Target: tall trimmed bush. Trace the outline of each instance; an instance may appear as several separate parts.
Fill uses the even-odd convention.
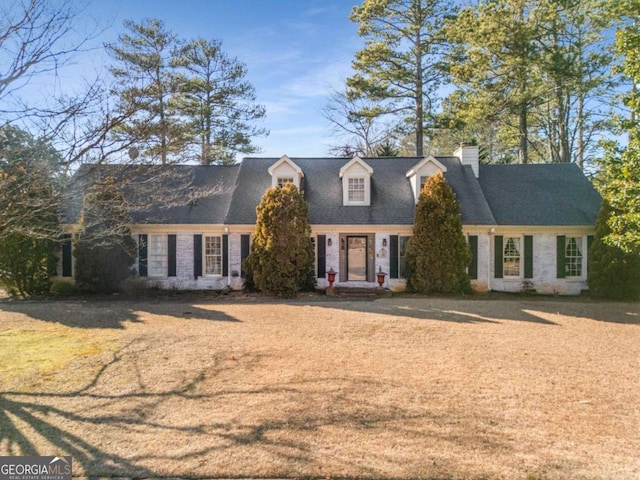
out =
[[[124,197],[112,178],[107,178],[104,182],[94,184],[84,198],[80,228],[75,238],[74,247],[76,284],[80,290],[104,293],[119,291],[121,282],[129,276],[131,267],[136,257],[136,244],[131,235],[129,218]]]
[[[436,293],[461,293],[470,292],[471,288],[466,269],[470,260],[470,251],[463,233],[460,209],[454,194],[442,174],[438,173],[428,179],[421,192],[416,208],[413,234],[408,243],[407,250],[408,288],[413,291],[427,294]]]
[[[624,251],[619,247],[610,245],[604,241],[611,232],[609,223],[612,213],[612,209],[609,203],[604,200],[597,221],[594,241],[588,253],[588,283],[592,296],[615,300],[632,300],[640,298],[640,255]]]
[[[244,269],[247,273],[249,283],[267,294],[285,297],[293,296],[301,291],[313,289],[315,285],[314,266],[314,251],[310,239],[311,231],[308,214],[308,206],[298,188],[290,183],[280,187],[275,187],[267,190],[256,210],[257,216],[256,229],[253,239],[251,252],[245,261]]]

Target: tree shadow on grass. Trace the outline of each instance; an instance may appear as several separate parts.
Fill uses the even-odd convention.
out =
[[[141,321],[141,317],[146,314],[168,316],[184,319],[230,322],[239,322],[239,320],[216,309],[204,309],[187,302],[155,301],[111,301],[102,300],[98,301],[28,301],[6,302],[0,303],[0,321],[3,313],[12,313],[23,314],[31,318],[39,320],[77,328],[88,328],[123,329],[126,322],[136,323]]]
[[[515,304],[509,306],[503,311],[496,309],[494,305],[482,302],[456,299],[414,298],[402,298],[380,299],[369,301],[349,301],[341,300],[337,301],[315,302],[314,306],[331,309],[390,316],[430,321],[449,322],[465,324],[499,324],[505,321],[514,321],[529,322],[547,325],[558,325],[554,322],[531,313]]]
[[[469,324],[499,324],[509,321],[526,322],[552,326],[558,326],[558,316],[564,316],[610,323],[640,325],[640,303],[614,303],[546,298],[527,298],[494,300],[478,298],[435,298],[410,296],[366,301],[330,300],[313,302],[314,306],[333,309],[361,312],[365,314],[377,314],[431,321],[439,321]]]
[[[121,455],[88,440],[92,430],[106,427],[117,428],[118,434],[129,435],[140,429],[181,432],[202,431],[202,425],[178,426],[158,422],[140,415],[141,408],[152,409],[172,398],[195,398],[193,392],[205,376],[201,373],[178,387],[160,392],[150,392],[140,387],[128,393],[100,393],[95,390],[102,382],[108,371],[122,361],[132,342],[114,353],[112,359],[101,366],[90,382],[79,389],[67,392],[25,391],[0,391],[0,455],[72,455],[74,463],[74,474],[79,473],[75,468],[79,466],[83,475],[115,477],[140,477],[159,476],[158,471],[142,465],[139,460],[144,458],[136,455]],[[83,402],[82,408],[67,408],[76,402]],[[124,408],[125,401],[134,401],[130,408]],[[106,413],[115,407],[119,414]],[[47,450],[37,446],[45,443]]]
[[[76,475],[114,477],[193,476],[251,476],[257,458],[273,470],[267,472],[283,476],[321,476],[347,471],[362,476],[381,477],[381,471],[374,458],[386,468],[404,468],[403,461],[386,452],[366,452],[360,448],[357,455],[336,450],[331,457],[333,471],[324,469],[327,457],[318,456],[316,438],[335,428],[342,433],[336,438],[349,438],[355,435],[372,442],[379,435],[396,436],[419,445],[424,438],[420,425],[449,426],[451,421],[446,414],[410,405],[394,405],[383,399],[363,398],[361,391],[384,392],[403,386],[375,379],[330,376],[244,386],[240,385],[225,387],[224,382],[216,382],[213,389],[208,382],[224,372],[227,353],[217,353],[210,369],[189,371],[180,380],[179,385],[165,390],[140,386],[111,393],[109,383],[118,380],[108,373],[120,364],[131,361],[130,343],[114,354],[83,387],[67,392],[29,391],[0,391],[0,455],[72,455]],[[478,442],[478,431],[446,433],[450,428],[434,428],[432,438],[462,445],[472,440],[488,451],[510,448],[508,443],[493,431],[483,431]],[[217,462],[224,463],[229,456],[242,460],[227,471],[218,470]],[[161,448],[150,451],[146,447],[147,439],[160,438]],[[261,363],[261,356],[257,355],[243,359],[251,369]],[[177,406],[177,419],[160,413]],[[291,406],[277,409],[277,414],[270,408],[279,402]],[[454,466],[442,463],[445,472]],[[469,414],[468,422],[478,422]]]

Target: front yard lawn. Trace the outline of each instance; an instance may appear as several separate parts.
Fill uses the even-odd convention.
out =
[[[75,476],[160,477],[332,477],[478,479],[631,479],[640,477],[640,306],[635,304],[530,299],[476,300],[403,297],[368,301],[318,300],[281,302],[227,297],[214,300],[181,298],[177,300],[21,302],[0,301],[0,455],[73,455]]]

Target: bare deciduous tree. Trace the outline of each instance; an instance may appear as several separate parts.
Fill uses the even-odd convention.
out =
[[[398,125],[388,118],[381,116],[381,112],[374,102],[365,98],[350,98],[345,91],[334,91],[331,95],[329,101],[322,110],[322,115],[329,123],[330,129],[334,136],[329,152],[333,155],[351,157],[356,155],[363,156],[376,156],[379,147],[388,142],[392,143],[398,131]]]

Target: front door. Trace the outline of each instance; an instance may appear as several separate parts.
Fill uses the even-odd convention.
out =
[[[367,236],[347,236],[347,242],[348,246],[347,253],[347,281],[367,281],[367,252],[368,240]]]

